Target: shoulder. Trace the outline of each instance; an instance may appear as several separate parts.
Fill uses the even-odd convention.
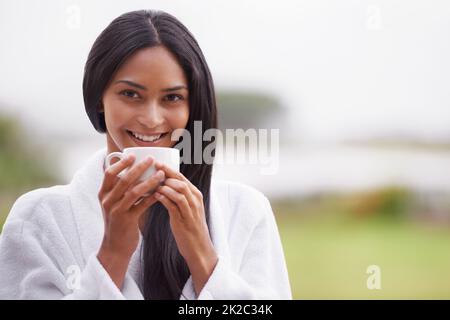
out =
[[[267,218],[268,215],[273,215],[270,203],[268,199],[261,191],[254,187],[240,182],[220,179],[212,179],[212,187],[214,191],[220,198],[222,203],[226,202],[234,214],[243,217],[251,218],[253,221]]]
[[[5,224],[14,221],[19,221],[28,222],[31,224],[40,225],[52,219],[56,219],[58,215],[64,216],[64,212],[67,212],[68,208],[71,208],[67,185],[58,185],[50,187],[37,189],[27,192],[19,197],[14,203],[7,217]]]
[[[39,272],[44,275],[57,270],[64,272],[66,265],[82,263],[82,256],[76,226],[74,221],[69,197],[65,186],[54,186],[54,187],[35,189],[20,196],[13,205],[2,228],[0,235],[0,264],[8,268],[10,272],[16,271],[20,273],[25,272]],[[0,281],[7,279],[3,277]]]

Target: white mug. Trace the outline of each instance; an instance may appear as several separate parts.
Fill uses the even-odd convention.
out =
[[[164,164],[175,171],[179,172],[180,162],[180,154],[179,150],[175,148],[161,147],[133,147],[129,148],[124,148],[122,152],[113,152],[107,155],[105,159],[105,168],[107,169],[111,164],[111,160],[115,157],[122,159],[130,154],[135,154],[135,159],[134,164],[141,162],[149,156],[153,157],[156,161]],[[138,180],[142,182],[152,176],[155,171],[155,167],[153,163],[141,176]],[[119,178],[120,177],[127,172],[130,167],[128,167],[118,174]]]

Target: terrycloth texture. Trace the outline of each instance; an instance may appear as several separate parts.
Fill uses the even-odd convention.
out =
[[[104,228],[102,212],[97,196],[103,177],[103,163],[106,153],[106,147],[95,153],[74,176],[70,184],[37,189],[22,195],[13,206],[0,235],[0,299],[143,299],[140,282],[141,268],[140,248],[142,244],[142,235],[138,246],[132,257],[122,288],[119,290],[96,257],[103,237]],[[216,267],[197,298],[190,276],[179,299],[256,299],[292,299],[285,260],[275,219],[269,202],[265,196],[254,188],[239,183],[212,179],[210,205],[211,210],[210,225],[212,241],[219,257]]]

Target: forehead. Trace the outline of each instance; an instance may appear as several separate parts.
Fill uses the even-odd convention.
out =
[[[176,58],[169,50],[162,46],[155,46],[157,47],[144,48],[137,51],[126,60],[115,75],[113,80],[128,80],[133,81],[152,87],[159,87],[176,84],[182,84],[187,85],[186,77],[182,68],[179,64]]]

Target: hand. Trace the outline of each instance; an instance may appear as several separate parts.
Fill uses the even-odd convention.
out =
[[[117,279],[116,284],[121,284],[121,275],[125,273],[123,267],[128,266],[128,262],[136,248],[139,241],[139,219],[146,209],[156,202],[153,194],[141,199],[144,195],[150,191],[154,191],[164,178],[164,171],[158,171],[150,178],[142,182],[138,181],[139,177],[151,166],[154,160],[151,158],[143,161],[133,166],[135,158],[133,154],[128,157],[122,159],[106,169],[103,182],[100,190],[98,196],[103,213],[104,221],[104,234],[103,241],[98,256],[100,261],[108,270],[107,265],[112,268],[116,265],[121,265],[120,270],[111,270],[114,275],[109,274]],[[126,168],[132,166],[122,177],[118,177],[118,174]]]
[[[155,162],[155,167],[159,170],[165,172],[166,179],[163,184],[157,188],[154,197],[164,205],[168,211],[170,218],[170,225],[180,253],[186,261],[192,274],[195,288],[198,294],[212,272],[216,264],[218,259],[210,237],[206,220],[202,193],[182,174],[159,162]]]

